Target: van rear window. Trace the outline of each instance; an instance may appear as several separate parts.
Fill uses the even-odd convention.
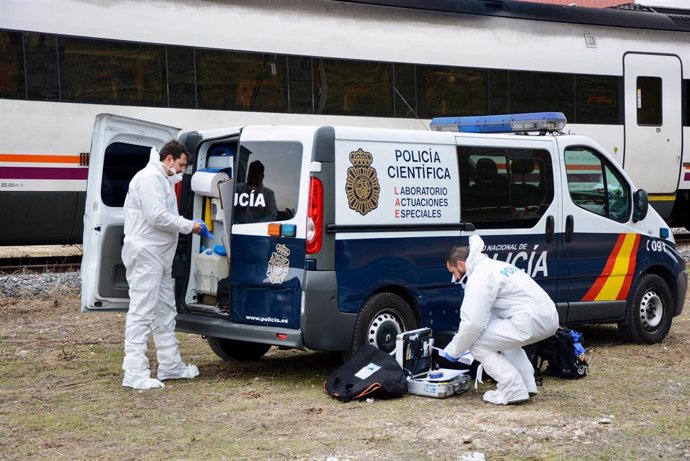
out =
[[[237,169],[237,182],[235,199],[234,220],[236,224],[288,220],[294,216],[297,210],[299,195],[300,175],[303,149],[301,143],[291,142],[282,142],[261,141],[241,143]]]

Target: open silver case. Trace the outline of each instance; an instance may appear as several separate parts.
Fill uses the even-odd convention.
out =
[[[408,394],[437,398],[444,398],[463,393],[468,389],[471,381],[465,370],[443,369],[433,369],[433,342],[432,331],[429,327],[399,333],[396,338],[396,360],[405,372],[408,378]]]

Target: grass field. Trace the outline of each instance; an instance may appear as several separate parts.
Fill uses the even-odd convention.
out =
[[[459,396],[441,400],[410,396],[386,401],[339,403],[323,392],[323,381],[338,365],[336,357],[327,353],[273,350],[257,363],[224,363],[215,356],[201,337],[180,334],[182,357],[198,365],[202,375],[193,381],[169,381],[165,389],[141,392],[121,388],[123,314],[80,314],[78,294],[55,292],[52,296],[35,299],[0,299],[0,459],[328,459],[447,460],[473,452],[483,453],[487,460],[611,460],[690,459],[690,310],[687,305],[663,343],[649,346],[623,344],[614,326],[583,327],[591,374],[579,382],[547,378],[538,397],[525,404],[500,408],[481,402],[481,393],[493,386],[486,383]]]

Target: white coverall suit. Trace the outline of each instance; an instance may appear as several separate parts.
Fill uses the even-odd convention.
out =
[[[460,323],[458,332],[447,346],[444,352],[456,358],[468,349],[481,363],[484,369],[497,383],[497,390],[484,393],[484,400],[496,404],[507,404],[526,400],[537,393],[533,367],[521,346],[532,344],[555,334],[559,324],[558,315],[555,305],[546,292],[523,271],[507,263],[491,259],[483,253],[484,241],[474,234],[469,241],[469,255],[465,263],[467,279],[460,315]]]
[[[186,365],[182,362],[175,333],[176,310],[174,296],[174,282],[171,276],[172,264],[179,233],[190,234],[193,229],[193,221],[181,217],[178,212],[176,196],[165,166],[153,155],[150,162],[132,178],[124,205],[124,229],[125,235],[122,255],[129,287],[130,304],[126,320],[124,348],[125,355],[122,367],[124,371],[123,386],[141,389],[163,387],[162,379],[192,378],[198,375],[198,369],[193,365]],[[158,380],[150,378],[149,362],[147,358],[147,341],[152,331],[158,359]]]

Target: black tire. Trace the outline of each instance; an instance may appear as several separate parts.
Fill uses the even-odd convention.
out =
[[[617,326],[624,338],[629,342],[652,344],[662,341],[669,332],[672,320],[673,302],[671,291],[664,279],[656,275],[650,274],[642,274],[628,302],[626,317],[626,322]]]
[[[249,361],[254,361],[258,360],[266,354],[272,345],[266,344],[256,343],[219,338],[209,337],[207,340],[212,351],[224,361],[232,361],[232,360],[244,362]]]
[[[397,333],[417,328],[417,321],[408,303],[399,296],[391,293],[379,293],[368,299],[364,304],[355,324],[351,353],[353,353],[366,344],[371,344],[390,354],[394,353]]]

